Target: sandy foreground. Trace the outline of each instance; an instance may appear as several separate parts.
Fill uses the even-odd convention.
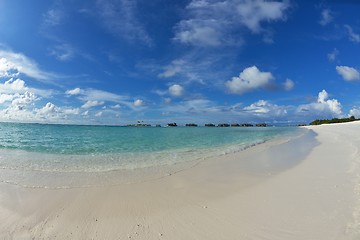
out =
[[[174,240],[209,239],[290,240],[294,239],[305,240],[360,239],[360,123],[353,123],[308,127],[311,131],[304,136],[291,141],[281,140],[265,143],[238,153],[204,161],[192,168],[163,178],[140,183],[88,188],[58,189],[42,189],[26,188],[0,182],[0,239],[169,239]]]

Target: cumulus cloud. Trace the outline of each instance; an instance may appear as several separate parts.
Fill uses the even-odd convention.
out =
[[[344,80],[349,81],[360,80],[360,74],[358,70],[352,67],[344,66],[336,66],[336,71],[337,71],[339,75],[341,75]]]
[[[81,113],[79,108],[77,108],[59,107],[54,104],[50,102],[49,101],[46,105],[39,109],[35,109],[32,113],[34,115],[32,121],[43,122],[53,122],[57,123],[61,122],[65,122],[69,121],[68,117],[70,116],[68,115],[72,115],[70,122],[75,120],[77,118],[73,118]]]
[[[7,80],[4,84],[0,83],[0,92],[3,93],[13,94],[18,93],[25,93],[26,91],[31,92],[37,95],[44,97],[50,97],[52,96],[54,91],[51,89],[46,89],[48,90],[27,87],[25,81],[21,79],[16,79],[10,78],[12,79]]]
[[[2,104],[6,102],[11,102],[14,98],[15,96],[12,94],[0,94],[0,104]]]
[[[255,0],[251,1],[240,1],[236,7],[237,10],[240,16],[239,16],[244,25],[254,32],[259,32],[261,29],[261,25],[260,27],[261,22],[269,22],[279,20],[284,20],[285,16],[285,11],[289,6],[288,1],[279,2],[275,1]]]
[[[0,91],[3,93],[15,93],[24,92],[28,90],[28,89],[29,88],[25,87],[25,83],[23,80],[19,79],[14,79],[12,78],[8,80],[3,84],[0,83]]]
[[[54,74],[40,70],[36,62],[32,60],[24,55],[20,53],[15,53],[10,51],[2,50],[0,48],[0,77],[7,77],[11,76],[12,77],[17,76],[20,72],[20,74],[24,74],[36,80],[43,81],[51,81],[58,76]]]
[[[14,95],[14,97],[11,103],[11,107],[17,110],[21,110],[25,109],[28,105],[30,105],[39,99],[34,93],[26,91],[24,94],[20,94]]]
[[[344,26],[348,33],[350,41],[357,42],[355,43],[360,43],[360,35],[354,32],[351,26],[347,25]]]
[[[349,116],[354,116],[356,118],[360,118],[360,108],[358,107],[353,107],[349,112]]]
[[[343,116],[341,103],[338,100],[334,99],[329,99],[329,97],[328,93],[324,90],[322,90],[318,95],[317,102],[314,102],[309,104],[301,105],[297,108],[297,113],[301,115],[306,115],[316,117],[318,116],[322,118],[328,118],[339,117]]]
[[[10,62],[5,58],[1,57],[0,60],[0,78],[7,77],[5,78],[16,77],[20,74],[19,73],[15,64],[11,62]]]
[[[175,28],[175,35],[174,39],[182,43],[200,46],[212,46],[241,44],[242,40],[240,35],[234,35],[239,29],[244,28],[248,29],[254,33],[264,32],[261,23],[274,21],[285,20],[285,12],[289,7],[288,1],[284,1],[246,0],[227,0],[223,1],[217,0],[192,0],[186,8],[187,12],[187,18],[180,21]]]
[[[171,85],[168,90],[170,94],[171,95],[177,97],[179,97],[183,95],[184,93],[184,89],[181,85],[175,84],[173,85]]]
[[[17,78],[19,79],[10,78],[9,80],[5,81],[5,83],[0,83],[0,93],[14,94],[15,93],[24,93],[27,91],[31,92],[44,97],[51,97],[53,93],[53,90],[50,89],[46,90],[42,89],[32,88],[27,87],[25,81],[21,79]]]
[[[135,107],[140,107],[145,105],[144,101],[140,99],[136,99],[133,104]]]
[[[58,111],[56,106],[53,103],[49,102],[44,106],[44,107],[38,110],[38,113],[45,115],[52,114],[52,113],[56,113]]]
[[[225,85],[229,91],[230,93],[239,94],[241,95],[246,93],[250,91],[253,91],[259,88],[262,88],[266,86],[270,83],[270,81],[274,79],[272,73],[268,72],[261,72],[256,66],[252,66],[245,69],[240,73],[239,77],[233,77],[232,80],[226,82]]]
[[[321,13],[321,18],[319,22],[320,25],[325,26],[332,22],[333,18],[332,13],[330,10],[331,9],[323,9]]]

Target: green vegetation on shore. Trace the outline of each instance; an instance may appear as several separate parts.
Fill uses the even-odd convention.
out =
[[[334,118],[330,120],[329,119],[317,120],[314,121],[309,124],[311,125],[318,125],[325,124],[338,123],[342,123],[356,121],[360,119],[357,119],[353,116],[352,116],[348,118]]]

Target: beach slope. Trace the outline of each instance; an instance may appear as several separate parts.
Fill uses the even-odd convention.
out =
[[[360,123],[338,124],[310,127],[307,136],[290,141],[286,140],[273,141],[250,148],[244,151],[204,161],[192,168],[167,177],[139,183],[86,188],[60,189],[26,188],[5,183],[0,183],[0,239],[167,239],[176,240],[207,239],[248,239],[295,240],[314,239],[318,240],[343,239],[360,239],[360,157],[359,153],[360,141]]]

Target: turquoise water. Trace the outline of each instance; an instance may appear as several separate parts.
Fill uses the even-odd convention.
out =
[[[0,123],[0,166],[1,172],[0,177],[1,181],[27,184],[23,177],[32,176],[32,180],[54,176],[71,176],[71,180],[76,176],[93,173],[101,178],[101,173],[120,171],[144,169],[156,169],[161,166],[168,166],[165,172],[170,173],[190,166],[206,158],[239,151],[274,138],[291,134],[295,134],[302,130],[295,127],[251,127],[247,128],[241,127],[222,128],[214,127],[170,127],[166,128],[150,127],[120,127],[98,126],[51,125],[8,123]]]

